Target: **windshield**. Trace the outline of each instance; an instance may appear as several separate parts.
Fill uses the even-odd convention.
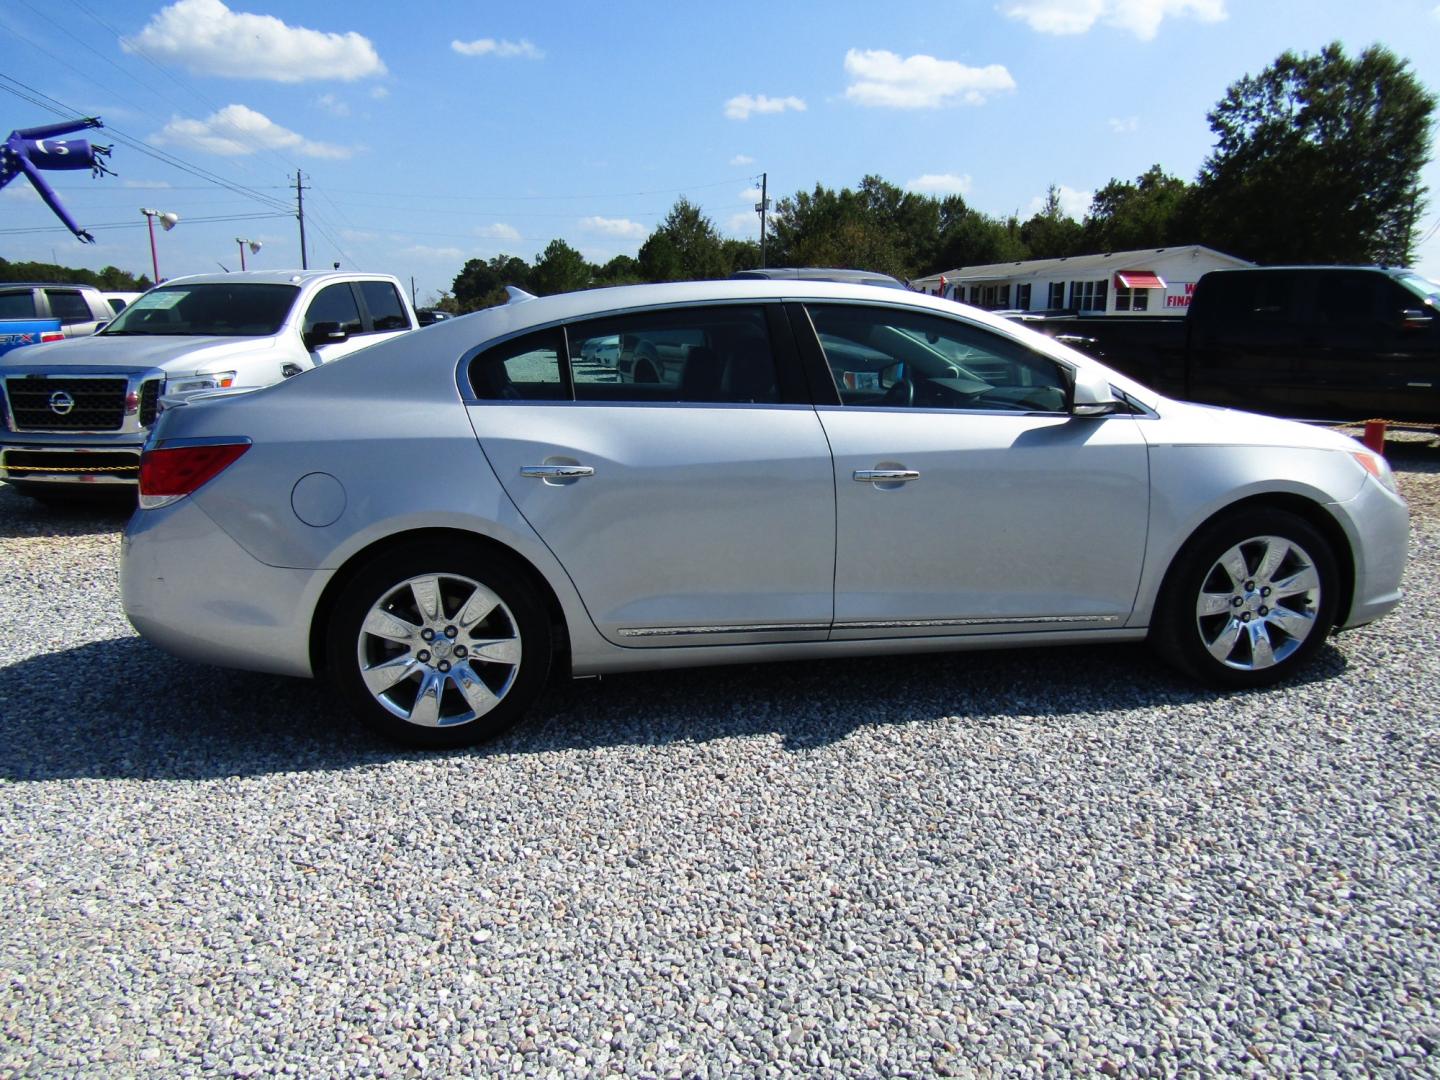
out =
[[[286,284],[223,283],[164,286],[151,290],[135,300],[101,332],[108,335],[211,336],[268,336],[277,333],[294,303],[299,291],[298,287]]]
[[[1409,290],[1421,298],[1429,300],[1434,303],[1440,304],[1440,284],[1413,273],[1398,274],[1396,280]]]

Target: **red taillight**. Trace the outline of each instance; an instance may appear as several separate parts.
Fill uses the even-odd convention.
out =
[[[41,343],[46,343],[64,340],[64,335],[62,331],[42,331],[40,339]]]
[[[250,442],[232,442],[177,446],[146,450],[141,457],[139,481],[140,506],[147,509],[163,506],[195,491],[228,467],[249,449]]]

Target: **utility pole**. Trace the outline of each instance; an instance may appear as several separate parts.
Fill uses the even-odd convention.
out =
[[[305,189],[302,184],[303,177],[298,168],[295,179],[297,199],[297,217],[299,225],[299,231],[302,269],[308,269],[308,258],[306,244],[303,202],[303,193]]]
[[[761,224],[760,237],[761,256],[760,261],[762,269],[766,267],[767,214],[769,202],[767,195],[768,173],[762,173],[762,195],[761,200],[754,208],[760,215]]]

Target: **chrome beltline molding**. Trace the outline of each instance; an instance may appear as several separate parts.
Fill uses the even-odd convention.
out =
[[[625,627],[618,630],[619,636],[633,638],[786,632],[795,632],[943,628],[1001,625],[1037,625],[1100,624],[1119,623],[1121,618],[1115,615],[1041,617],[1037,616],[875,621],[844,621],[831,624],[818,623],[802,624],[733,624],[706,626],[651,627]]]

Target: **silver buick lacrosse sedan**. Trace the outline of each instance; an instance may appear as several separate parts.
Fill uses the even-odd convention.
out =
[[[1342,435],[1281,420],[1171,401],[1040,334],[950,301],[869,286],[800,281],[730,281],[627,287],[513,301],[396,338],[266,389],[191,399],[163,411],[141,464],[140,507],[126,530],[121,578],[127,615],[145,638],[194,661],[329,680],[358,717],[390,736],[423,747],[454,747],[491,737],[518,722],[550,676],[755,661],[1146,639],[1186,674],[1222,687],[1250,688],[1282,679],[1308,661],[1331,632],[1376,620],[1399,602],[1409,516],[1384,459]]]

